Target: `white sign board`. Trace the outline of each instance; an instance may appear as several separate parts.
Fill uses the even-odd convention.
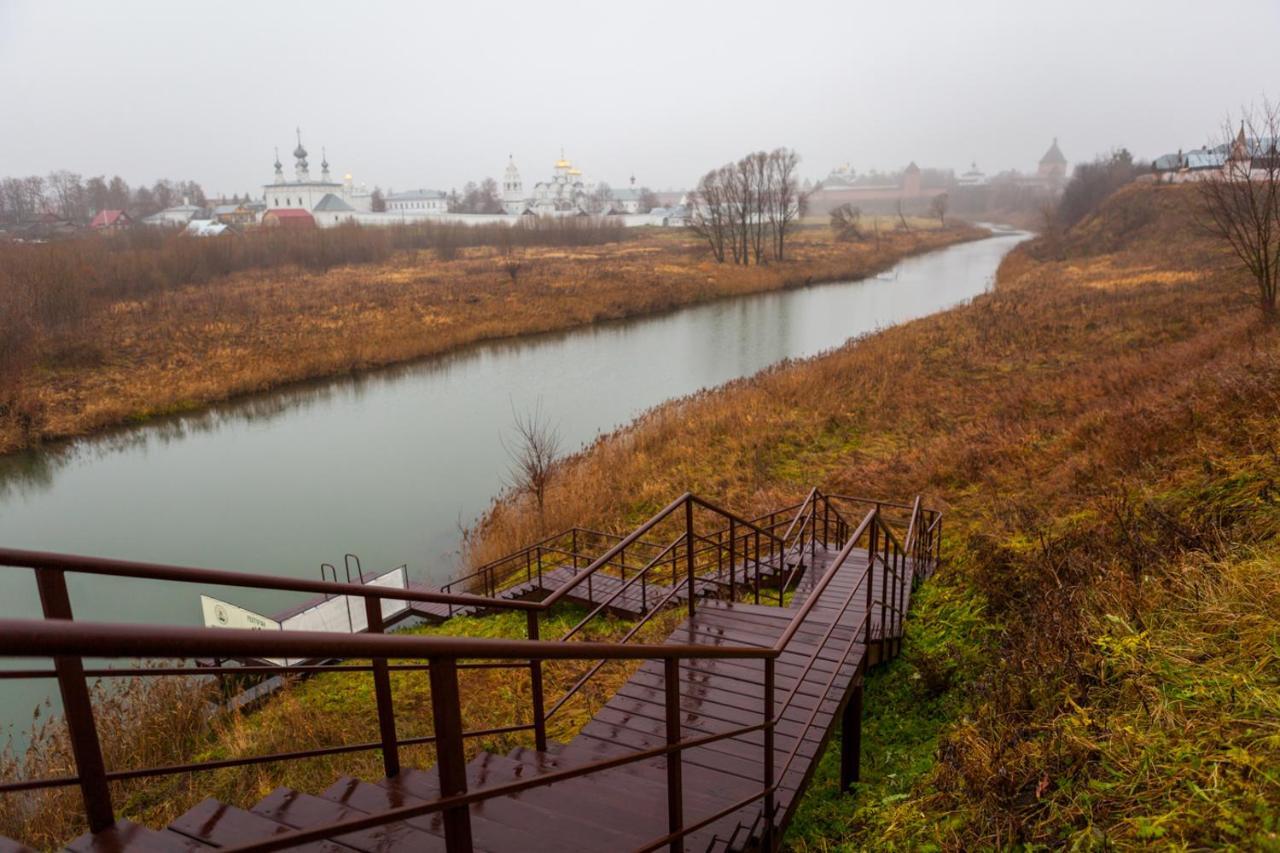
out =
[[[281,630],[281,624],[273,619],[261,615],[242,607],[201,594],[200,598],[205,627],[249,629],[254,630]]]

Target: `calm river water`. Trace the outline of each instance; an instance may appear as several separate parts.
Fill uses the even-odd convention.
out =
[[[989,289],[1001,257],[1027,234],[1001,231],[995,237],[906,260],[887,273],[860,281],[728,299],[659,316],[468,348],[454,354],[360,376],[310,384],[37,452],[0,458],[0,544],[20,547],[318,578],[320,562],[341,563],[344,552],[358,553],[367,572],[408,562],[411,577],[444,582],[455,569],[460,527],[474,521],[503,487],[508,462],[501,438],[509,433],[514,413],[539,405],[557,424],[566,450],[575,449],[663,401],[752,374],[783,359],[808,357],[864,333],[945,309]],[[198,591],[193,587],[69,576],[77,618],[199,625]],[[0,685],[0,746],[7,727],[25,728],[50,683],[2,681]],[[0,617],[23,618],[40,612],[31,571],[0,568]],[[298,600],[298,595],[222,588],[211,593],[267,614]]]

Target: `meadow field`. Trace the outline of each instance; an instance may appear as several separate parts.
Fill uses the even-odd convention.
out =
[[[904,256],[983,236],[981,229],[917,222],[911,231],[884,230],[880,238],[855,243],[835,242],[825,228],[800,229],[787,262],[746,268],[714,263],[690,234],[645,229],[644,233],[552,234],[533,244],[469,246],[465,228],[442,243],[435,234],[427,248],[402,248],[378,235],[321,233],[304,245],[284,244],[273,249],[209,252],[186,238],[157,261],[147,258],[151,248],[109,253],[93,246],[0,246],[0,302],[9,307],[0,355],[0,453],[169,413],[292,382],[352,372],[441,353],[474,342],[554,330],[662,311],[722,297],[866,276],[890,266]]]

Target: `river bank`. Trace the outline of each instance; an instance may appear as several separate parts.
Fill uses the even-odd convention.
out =
[[[986,234],[964,224],[937,230],[920,223],[910,232],[885,231],[879,240],[837,244],[823,227],[798,231],[787,263],[747,268],[713,264],[690,235],[655,231],[621,243],[569,248],[529,247],[519,250],[514,275],[509,268],[510,257],[490,248],[459,248],[453,261],[424,252],[402,252],[393,262],[345,266],[322,272],[248,271],[173,290],[97,306],[89,319],[77,325],[74,340],[52,336],[41,344],[39,359],[22,375],[12,401],[0,408],[0,455],[55,439],[86,435],[111,426],[199,408],[215,402],[307,380],[352,373],[447,352],[472,343],[578,327],[606,320],[648,315],[729,296],[863,277],[887,268],[903,258]]]
[[[1184,188],[1130,187],[1071,231],[1018,248],[1004,261],[995,291],[961,307],[872,335],[834,352],[662,406],[567,462],[549,490],[545,520],[518,499],[497,503],[471,539],[476,562],[567,522],[624,530],[680,490],[713,494],[745,512],[800,498],[811,484],[840,493],[925,494],[946,506],[949,564],[918,598],[894,678],[871,678],[869,752],[855,798],[834,791],[838,750],[833,746],[787,840],[798,850],[877,847],[975,849],[1030,845],[1135,846],[1155,840],[1198,847],[1274,844],[1275,783],[1254,771],[1280,761],[1267,719],[1276,716],[1275,638],[1280,518],[1276,505],[1275,387],[1280,383],[1280,340],[1255,315],[1245,281],[1222,250],[1194,226]]]

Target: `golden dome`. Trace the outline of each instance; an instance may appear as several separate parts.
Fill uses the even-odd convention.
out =
[[[571,163],[565,159],[562,158],[555,163],[555,168],[560,169],[567,169],[571,167]]]
[[[579,176],[583,173],[579,169],[573,168],[568,168],[568,175]]]

